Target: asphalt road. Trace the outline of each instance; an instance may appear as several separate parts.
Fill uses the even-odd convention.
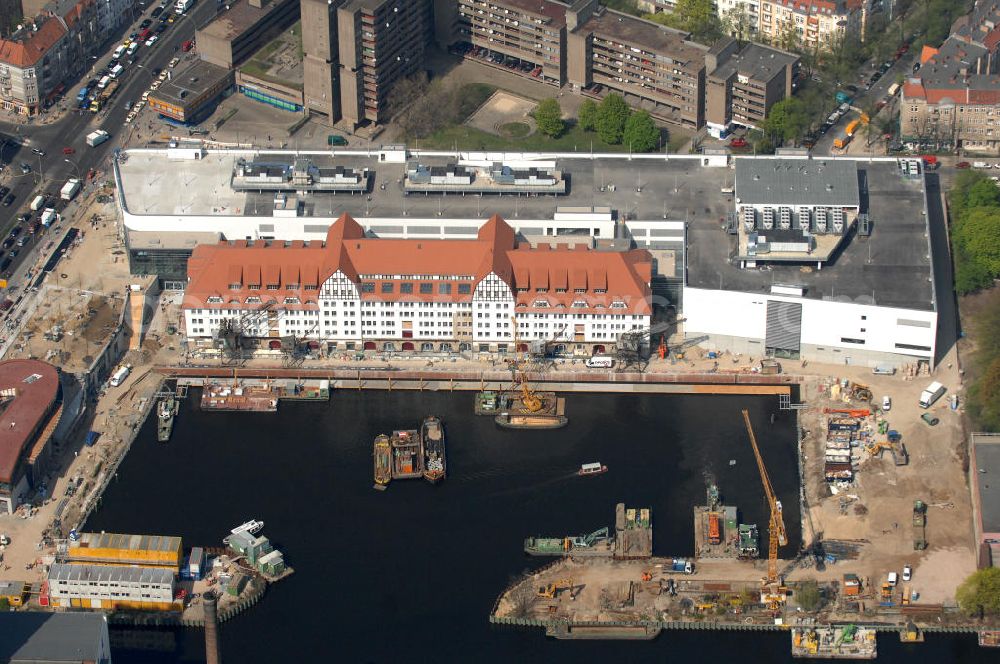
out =
[[[165,69],[171,58],[181,55],[180,44],[194,37],[196,26],[201,27],[215,16],[220,5],[214,0],[201,0],[193,9],[167,29],[152,47],[139,47],[133,63],[126,68],[119,90],[108,107],[99,114],[71,111],[60,120],[50,124],[18,125],[0,121],[0,140],[8,139],[0,150],[2,162],[9,165],[10,176],[5,183],[17,197],[13,205],[0,208],[0,237],[4,237],[15,224],[17,216],[29,210],[30,201],[39,193],[46,192],[58,199],[60,189],[69,177],[84,176],[90,168],[101,168],[112,151],[127,135],[125,103],[137,101],[153,80],[152,68]],[[77,90],[95,73],[109,63],[111,51],[119,44],[116,40],[105,55],[95,61],[94,69],[68,90],[60,104],[75,108]],[[36,246],[28,244],[3,274],[13,276],[21,265],[34,263]],[[112,135],[112,139],[94,148],[86,146],[85,136],[96,129],[104,129]],[[157,6],[154,2],[127,32],[138,31],[138,24]],[[22,162],[31,165],[32,172],[23,176],[19,167]],[[47,154],[43,157],[34,154],[31,148],[39,148]],[[73,154],[65,155],[62,150],[68,147],[74,150]]]
[[[917,59],[919,53],[918,49],[911,49],[898,60],[892,66],[868,91],[863,88],[865,83],[882,63],[873,61],[867,62],[858,70],[858,79],[863,72],[865,76],[864,81],[857,80],[845,81],[843,85],[853,84],[859,88],[858,93],[851,105],[861,109],[870,100],[873,104],[886,96],[888,89],[895,81],[898,75],[911,76],[913,64]],[[819,154],[831,154],[834,140],[840,130],[857,117],[855,113],[848,113],[822,137],[818,141],[812,152]],[[887,112],[896,100],[892,100],[883,112]],[[877,120],[873,116],[872,123]]]

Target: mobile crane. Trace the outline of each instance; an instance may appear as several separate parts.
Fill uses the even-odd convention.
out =
[[[751,424],[748,410],[743,409],[742,413],[747,432],[752,446],[770,511],[769,526],[768,570],[766,578],[763,579],[761,597],[763,603],[773,610],[778,608],[785,600],[787,591],[783,588],[777,571],[777,554],[779,543],[782,547],[787,544],[787,537],[783,519],[781,502],[776,497],[760,452]]]

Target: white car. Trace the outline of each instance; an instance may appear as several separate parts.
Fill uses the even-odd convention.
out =
[[[906,582],[910,581],[912,576],[912,569],[910,565],[905,565],[902,572],[902,581]]]
[[[898,576],[896,572],[890,572],[887,576],[887,583],[892,587],[896,587],[898,580]]]
[[[173,68],[180,62],[180,58],[179,57],[175,57],[170,60],[168,67]]]
[[[164,71],[158,76],[158,80],[163,81],[167,80],[168,76],[168,72]]]
[[[887,395],[883,396],[882,403],[882,410],[886,412],[890,411],[892,402],[890,397]]]
[[[150,47],[158,40],[158,36],[156,35],[152,35],[145,43],[145,47]]]

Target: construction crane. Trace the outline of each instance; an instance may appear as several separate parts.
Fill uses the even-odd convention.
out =
[[[770,511],[769,528],[768,569],[767,576],[763,581],[762,599],[772,609],[784,601],[785,594],[780,587],[780,581],[777,570],[777,554],[779,543],[782,547],[788,543],[783,519],[781,502],[777,498],[773,489],[756,440],[751,424],[748,410],[743,408],[742,412],[745,425],[754,453]]]
[[[518,329],[518,324],[516,319],[513,315],[510,319],[514,330],[515,358],[511,365],[515,384],[520,384],[521,390],[521,400],[524,411],[531,413],[536,413],[542,410],[544,405],[542,400],[532,389],[523,368],[524,360],[521,354],[521,341]]]

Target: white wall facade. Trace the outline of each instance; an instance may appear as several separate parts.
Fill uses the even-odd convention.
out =
[[[811,299],[800,297],[684,287],[683,292],[684,335],[689,338],[705,335],[712,337],[706,347],[749,353],[763,353],[766,331],[767,301],[796,302],[802,304],[801,336],[801,358],[828,361],[837,358],[846,363],[905,362],[919,360],[933,361],[936,339],[937,313],[933,311],[903,309],[856,302]]]
[[[280,302],[269,311],[256,312],[267,297],[266,291],[241,304],[224,298],[184,309],[185,334],[191,339],[209,339],[216,335],[224,320],[244,320],[244,335],[260,338],[288,336],[337,344],[342,347],[351,342],[359,351],[367,341],[376,343],[374,350],[385,350],[385,342],[396,342],[391,350],[403,350],[403,342],[412,343],[415,351],[435,351],[496,350],[498,344],[510,344],[509,350],[514,350],[515,332],[511,318],[516,317],[518,335],[523,342],[544,341],[557,343],[603,345],[608,351],[622,333],[648,330],[651,316],[630,313],[630,302],[612,297],[605,314],[574,301],[569,308],[559,305],[537,306],[548,300],[538,295],[532,307],[518,307],[510,287],[501,277],[492,272],[477,283],[467,298],[425,301],[398,299],[362,299],[357,285],[339,270],[320,287],[318,296],[311,297],[304,290],[295,303]],[[244,319],[244,312],[253,312]]]

